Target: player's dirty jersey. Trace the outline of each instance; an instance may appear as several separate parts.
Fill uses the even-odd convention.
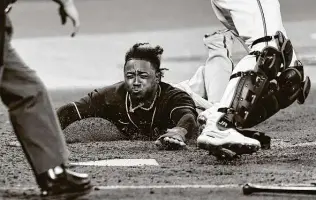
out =
[[[185,92],[161,81],[156,99],[151,109],[148,109],[140,107],[135,109],[136,105],[131,105],[129,94],[126,89],[123,81],[109,86],[96,90],[95,90],[76,102],[71,103],[59,108],[57,112],[61,125],[63,129],[73,122],[84,118],[93,117],[97,117],[107,119],[117,126],[120,131],[130,139],[136,139],[151,140],[155,139],[164,133],[167,129],[175,127],[182,116],[189,113],[194,115],[196,118],[197,114],[194,102],[190,96]]]

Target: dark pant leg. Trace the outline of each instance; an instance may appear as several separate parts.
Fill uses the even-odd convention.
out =
[[[28,160],[36,174],[44,172],[51,168],[66,162],[67,160],[68,153],[64,137],[57,119],[56,114],[52,106],[50,98],[45,87],[34,71],[27,67],[10,44],[9,37],[6,37],[4,49],[4,69],[0,89],[1,98],[5,105],[8,107],[10,119],[15,132],[22,146]]]

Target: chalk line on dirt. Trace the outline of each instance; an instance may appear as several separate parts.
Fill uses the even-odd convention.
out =
[[[102,186],[102,185],[93,187],[96,190],[111,190],[132,189],[138,190],[147,189],[213,189],[232,188],[237,188],[242,186],[242,184],[224,184],[220,185],[212,184],[203,184],[205,185],[199,184],[194,185],[186,184],[184,185],[114,185]],[[38,190],[38,188],[36,187],[0,187],[0,192],[5,190],[18,191]]]
[[[79,166],[159,166],[158,162],[154,159],[110,159],[106,160],[91,161],[83,162],[76,162],[70,163],[70,165]]]
[[[242,187],[245,184],[185,184],[183,185],[107,185],[103,186],[103,185],[96,186],[95,185],[94,190],[115,190],[130,189],[134,190],[153,189],[234,189]],[[0,191],[9,190],[23,191],[32,190],[38,190],[38,188],[36,187],[0,187]],[[309,183],[305,183],[279,184],[274,185],[276,186],[289,186],[301,187],[312,186],[315,184],[310,182]]]
[[[316,141],[301,143],[292,144],[292,143],[277,139],[278,140],[272,140],[271,142],[272,146],[271,144],[271,149],[282,149],[296,147],[305,147],[316,146]]]
[[[95,188],[98,190],[104,190],[123,189],[200,189],[198,188],[207,189],[211,189],[230,188],[236,188],[241,186],[243,185],[235,184],[230,184],[218,185],[210,184],[212,185],[205,184],[207,185],[143,185],[135,186],[131,185],[127,186],[122,185],[104,186],[96,186]]]

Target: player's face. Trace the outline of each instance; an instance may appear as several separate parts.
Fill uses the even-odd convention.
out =
[[[127,62],[124,69],[124,73],[125,83],[126,87],[132,98],[141,100],[145,99],[149,97],[154,93],[157,88],[157,84],[159,83],[159,77],[151,63],[149,61],[134,59],[132,59]]]

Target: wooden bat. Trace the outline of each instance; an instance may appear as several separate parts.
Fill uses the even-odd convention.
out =
[[[282,193],[301,194],[315,194],[316,196],[316,186],[311,184],[312,185],[291,185],[279,186],[259,185],[247,183],[243,187],[243,194],[245,195],[249,195],[253,193]]]

